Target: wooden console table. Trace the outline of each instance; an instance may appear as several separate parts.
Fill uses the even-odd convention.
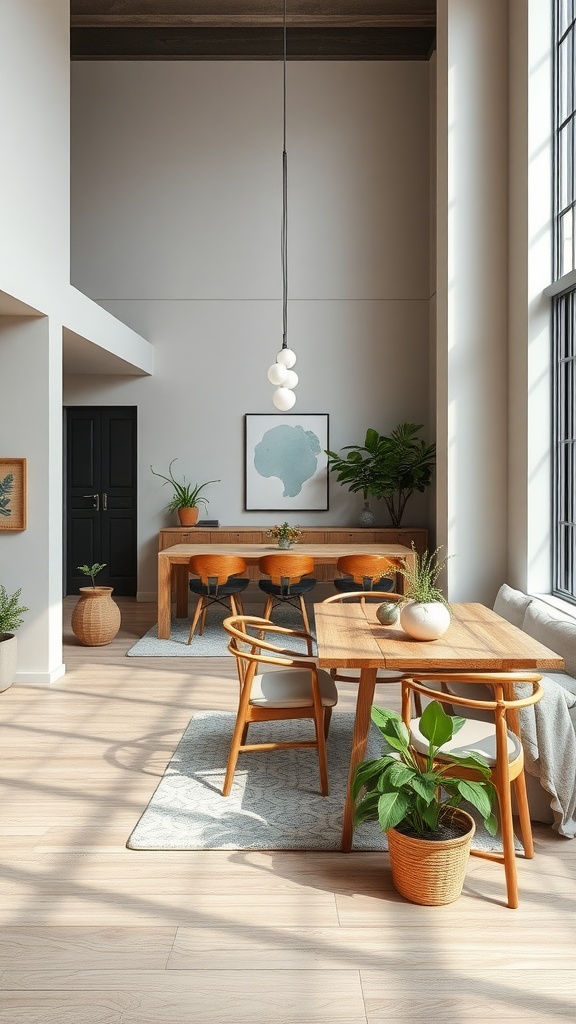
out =
[[[263,542],[252,543],[235,541],[226,543],[197,544],[183,543],[171,545],[158,552],[158,638],[170,637],[172,583],[176,583],[177,605],[176,616],[182,618],[188,616],[188,565],[191,555],[213,553],[242,555],[248,566],[252,568],[258,579],[258,563],[261,556],[278,550],[277,544],[269,538]],[[322,541],[315,543],[298,543],[298,553],[311,555],[315,563],[314,573],[317,580],[323,567],[330,567],[334,572],[337,561],[342,555],[354,553],[357,545],[343,542],[329,543]],[[404,558],[408,561],[413,560],[414,555],[410,548],[397,544],[366,544],[362,545],[366,553],[388,555],[393,558]],[[401,577],[402,589],[405,580]]]
[[[395,544],[410,548],[413,541],[417,551],[424,552],[428,545],[428,530],[418,528],[392,528],[302,527],[301,544],[356,544],[361,545],[384,544]],[[159,552],[176,544],[261,544],[270,543],[270,539],[266,537],[267,526],[225,526],[214,528],[176,526],[163,528],[159,533]],[[177,615],[183,618],[187,613],[188,589],[187,578],[176,575]],[[316,577],[319,582],[328,582],[333,580],[337,574],[334,564],[318,566]],[[251,580],[258,580],[258,567],[249,566],[247,574]]]

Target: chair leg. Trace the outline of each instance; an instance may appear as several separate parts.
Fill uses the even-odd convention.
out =
[[[263,618],[269,620],[270,616],[273,606],[273,596],[268,596],[265,606],[263,614]]]
[[[328,738],[331,721],[332,714],[332,710],[333,710],[331,706],[326,706],[324,709],[324,735],[326,739]]]
[[[328,770],[326,744],[326,739],[324,729],[324,713],[321,708],[319,717],[315,708],[314,717],[314,721],[317,745],[321,790],[323,796],[329,795],[328,776]]]
[[[201,619],[200,626],[200,635],[204,635],[203,634],[205,627],[208,607],[208,603],[205,599],[204,602]]]
[[[230,749],[222,792],[222,796],[228,796],[230,792],[232,785],[240,750],[247,731],[247,725],[244,718],[243,708],[239,708]]]
[[[510,785],[507,781],[504,785],[497,784],[500,813],[500,824],[503,848],[503,855],[508,901],[508,907],[515,909],[519,906],[516,860],[516,854],[514,844],[513,820]]]
[[[198,599],[190,629],[188,641],[188,645],[191,643],[195,629],[203,607],[204,601],[203,595],[198,598]]]
[[[527,796],[526,783],[524,771],[522,771],[518,777],[513,781],[514,790],[516,801],[524,851],[524,855],[526,859],[533,859],[534,855],[534,849],[530,813]]]
[[[310,634],[310,629],[308,617],[305,603],[303,595],[299,595],[299,600],[305,631]]]

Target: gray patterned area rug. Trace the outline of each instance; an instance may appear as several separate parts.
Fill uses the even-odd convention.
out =
[[[339,850],[354,718],[354,713],[336,711],[333,715],[328,743],[330,794],[324,798],[319,791],[319,775],[316,751],[304,748],[241,754],[230,796],[222,797],[221,792],[235,718],[232,712],[202,711],[192,718],[150,802],[128,839],[127,846],[133,850],[313,850],[335,851]],[[313,722],[302,720],[251,724],[250,729],[253,739],[278,740],[296,737],[313,738]],[[361,851],[387,850],[387,841],[375,822],[367,822],[355,831],[353,849]],[[372,725],[365,757],[379,757],[381,749],[381,736]],[[475,844],[494,849],[501,847],[483,829],[477,833]]]
[[[190,618],[177,618],[172,621],[170,639],[159,639],[157,633],[157,623],[125,653],[129,657],[231,657],[227,648],[228,638],[222,627],[222,620],[230,613],[218,606],[212,606],[208,611],[206,624],[203,635],[199,635],[197,629],[191,644],[187,644],[190,627]],[[302,621],[296,610],[289,606],[281,606],[274,610],[274,621],[279,625],[297,629],[303,629]],[[294,641],[294,650],[300,650],[299,641]],[[310,608],[309,612],[311,628],[313,621]],[[301,642],[301,651],[305,653],[305,645]]]

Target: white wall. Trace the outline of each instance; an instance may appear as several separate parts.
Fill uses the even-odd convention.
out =
[[[449,595],[452,600],[480,600],[490,605],[507,571],[508,438],[508,136],[508,34],[507,5],[498,0],[439,0],[437,65],[438,169],[437,434],[439,449],[437,492],[438,541],[451,556],[447,571]]]
[[[152,597],[156,586],[156,531],[169,520],[161,509],[168,497],[148,468],[165,469],[172,457],[190,480],[222,479],[209,490],[209,516],[226,525],[272,523],[280,514],[243,512],[243,417],[246,412],[274,412],[266,372],[281,344],[280,218],[281,206],[281,64],[266,62],[83,62],[72,65],[72,270],[74,283],[155,344],[155,376],[143,380],[69,376],[64,383],[64,404],[134,404],[139,411],[139,597]],[[289,337],[298,357],[297,412],[329,412],[331,448],[362,442],[368,426],[387,431],[404,419],[424,423],[426,439],[433,439],[429,419],[428,333],[429,279],[429,68],[420,62],[301,62],[288,66],[289,252]],[[362,501],[332,482],[330,512],[293,515],[301,524],[355,523]],[[426,496],[416,496],[406,515],[406,525],[428,525]],[[383,502],[376,512],[383,526],[387,521]]]
[[[10,593],[22,588],[22,603],[30,609],[18,634],[17,682],[48,683],[62,674],[62,340],[64,326],[85,343],[101,344],[143,373],[151,369],[151,349],[145,341],[69,285],[69,5],[68,0],[0,0],[0,92],[1,98],[0,217],[0,384],[1,392],[0,451],[3,456],[28,459],[28,526],[24,532],[2,531],[0,538],[0,581]]]

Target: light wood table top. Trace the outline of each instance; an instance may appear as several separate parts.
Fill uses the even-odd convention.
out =
[[[451,604],[452,620],[448,631],[437,641],[420,641],[412,639],[398,626],[382,626],[376,616],[377,604],[344,603],[314,604],[319,666],[326,668],[356,668],[360,670],[346,804],[344,810],[341,850],[346,853],[352,849],[353,827],[353,805],[351,787],[357,765],[364,759],[376,682],[377,668],[384,668],[413,673],[442,670],[480,671],[509,671],[515,669],[561,671],[564,667],[563,659],[482,604]]]
[[[267,543],[240,543],[222,544],[218,543],[202,544],[198,543],[176,544],[163,549],[158,554],[158,637],[166,639],[170,637],[171,607],[171,588],[173,580],[173,572],[184,572],[189,560],[193,555],[222,554],[240,555],[248,565],[257,564],[260,558],[267,554],[281,552],[277,544],[271,541]],[[413,561],[415,555],[411,549],[399,544],[366,544],[360,545],[356,543],[300,543],[295,546],[295,553],[312,557],[318,565],[335,565],[340,557],[350,554],[375,554],[404,559],[408,562]],[[182,615],[187,613],[178,606],[177,614]],[[404,588],[404,581],[402,577],[400,586]]]

